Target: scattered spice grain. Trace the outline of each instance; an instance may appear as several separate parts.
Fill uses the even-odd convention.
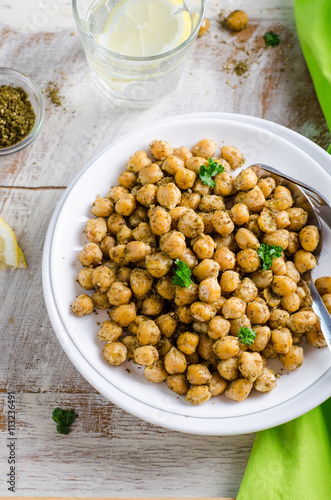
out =
[[[58,107],[61,106],[62,106],[62,100],[63,100],[62,96],[59,95],[59,90],[57,84],[52,82],[49,82],[49,83],[46,90],[48,98],[52,101],[54,105]]]

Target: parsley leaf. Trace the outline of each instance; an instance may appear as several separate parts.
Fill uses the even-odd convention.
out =
[[[189,288],[191,284],[193,282],[190,277],[191,277],[191,270],[188,265],[184,262],[176,258],[174,262],[177,267],[174,274],[173,279],[173,284],[177,285],[182,287]]]
[[[250,346],[255,340],[256,336],[256,332],[252,329],[247,327],[241,327],[238,334],[239,341],[243,344]]]
[[[57,431],[61,434],[68,434],[70,431],[70,427],[71,425],[78,416],[74,412],[74,410],[65,410],[58,407],[54,409],[52,416],[53,420],[57,423],[57,428],[56,426]]]
[[[212,177],[216,176],[219,173],[221,173],[225,171],[224,167],[211,158],[208,158],[208,166],[202,165],[200,166],[199,173],[200,178],[203,183],[209,186],[214,187],[215,187],[216,184]]]
[[[263,261],[263,269],[266,270],[270,269],[273,259],[280,257],[282,254],[283,248],[280,246],[264,244],[261,244],[257,251],[257,252],[259,256]]]
[[[270,46],[274,47],[279,45],[280,41],[280,35],[277,34],[272,31],[268,32],[266,32],[264,36],[266,44],[266,46]]]

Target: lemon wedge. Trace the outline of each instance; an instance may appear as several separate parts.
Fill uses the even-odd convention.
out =
[[[0,216],[0,269],[4,269],[10,267],[18,267],[21,265],[26,268],[26,264],[23,252],[19,249],[16,238],[15,234],[8,224],[6,224]]]
[[[112,51],[120,54],[135,57],[144,57],[158,55],[173,49],[182,43],[190,36],[192,28],[192,20],[189,12],[185,8],[185,3],[181,0],[122,0],[111,12],[105,25],[104,32],[97,36],[97,42]]]

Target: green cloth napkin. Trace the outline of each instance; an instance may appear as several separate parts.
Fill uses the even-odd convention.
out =
[[[256,437],[247,468],[236,500],[331,500],[331,398],[326,402],[302,416],[290,422],[274,428],[259,432]]]
[[[302,416],[290,422],[274,428],[257,433],[249,462],[236,500],[331,500],[331,399]],[[294,7],[298,33],[303,52],[314,83],[316,92],[330,130],[331,132],[331,0],[294,0]],[[328,150],[331,154],[331,144]]]
[[[331,132],[331,0],[294,0],[294,9],[298,34],[304,56],[314,83],[316,93],[325,116],[328,126]],[[328,151],[331,155],[331,144]]]

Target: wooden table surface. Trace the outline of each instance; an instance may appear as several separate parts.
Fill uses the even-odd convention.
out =
[[[229,33],[217,22],[220,11],[228,13],[239,5],[234,1],[208,1],[207,16],[210,20],[210,32],[198,40],[176,91],[152,108],[144,110],[118,109],[108,103],[92,83],[72,15],[70,0],[17,0],[10,2],[2,0],[0,4],[0,65],[18,69],[30,76],[45,90],[50,82],[57,83],[64,105],[56,107],[46,95],[46,117],[43,129],[35,143],[20,153],[0,158],[0,214],[15,231],[28,263],[28,270],[7,270],[0,273],[0,323],[1,327],[0,400],[0,495],[10,495],[4,478],[8,471],[7,432],[7,390],[15,391],[17,408],[16,495],[28,496],[201,497],[231,497],[237,494],[254,439],[253,434],[230,437],[206,437],[176,433],[146,423],[115,407],[85,381],[69,360],[56,339],[46,312],[41,283],[41,263],[44,238],[52,213],[66,186],[83,166],[108,144],[126,133],[154,120],[182,113],[204,111],[223,111],[247,114],[272,120],[299,132],[325,148],[330,138],[297,38],[291,2],[280,0],[246,0],[244,4],[249,17],[248,29],[237,34]],[[75,409],[79,415],[69,436],[58,435],[50,415],[56,406]],[[271,30],[281,34],[281,44],[275,48],[265,48],[262,35]],[[233,72],[234,61],[248,61],[249,71],[240,76]]]

